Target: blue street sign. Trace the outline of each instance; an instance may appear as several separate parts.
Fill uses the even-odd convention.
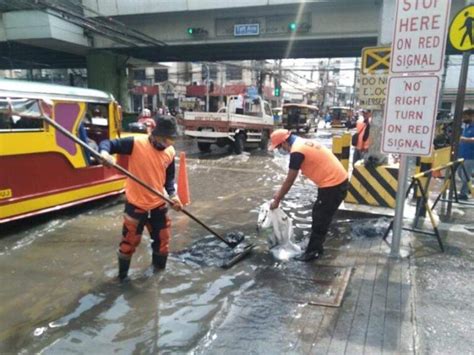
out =
[[[252,98],[256,98],[258,95],[258,91],[256,87],[252,86],[251,86],[247,88],[247,95]]]
[[[255,36],[259,35],[259,24],[238,24],[234,25],[234,36]]]

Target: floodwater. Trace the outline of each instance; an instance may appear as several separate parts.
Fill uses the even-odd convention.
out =
[[[61,354],[66,353],[221,353],[225,350],[232,353],[246,353],[250,342],[255,353],[278,353],[296,351],[293,333],[288,330],[292,319],[301,315],[303,305],[283,299],[279,294],[278,286],[262,276],[265,270],[279,268],[283,274],[292,267],[302,271],[312,265],[290,261],[286,264],[273,259],[268,249],[265,233],[258,235],[256,229],[258,206],[270,199],[286,175],[288,157],[254,151],[239,156],[228,155],[223,148],[204,155],[197,152],[192,141],[181,141],[176,148],[189,152],[187,161],[192,203],[187,209],[222,234],[240,230],[246,235],[245,242],[257,244],[251,255],[227,271],[220,267],[230,251],[225,245],[184,215],[171,212],[173,224],[172,251],[166,271],[156,274],[152,272],[149,240],[146,234],[132,261],[129,282],[119,284],[115,278],[117,273],[116,252],[120,239],[123,198],[113,198],[7,226],[3,230],[0,242],[0,263],[2,287],[0,293],[0,352]],[[283,203],[283,208],[294,220],[296,238],[299,242],[309,233],[312,204],[316,197],[315,188],[311,182],[299,180]],[[350,220],[334,224],[328,236],[329,252],[337,253],[337,248],[349,241],[352,230]],[[318,136],[325,144],[329,144],[330,135],[323,132]],[[361,231],[354,230],[355,237]]]

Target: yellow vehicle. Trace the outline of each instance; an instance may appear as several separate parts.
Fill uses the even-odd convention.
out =
[[[334,106],[330,108],[331,123],[331,127],[336,128],[342,128],[346,127],[346,122],[351,119],[352,114],[352,110],[350,107]]]
[[[0,79],[0,164],[2,171],[0,175],[0,223],[7,222],[55,210],[120,193],[123,191],[125,177],[112,169],[106,168],[84,151],[82,147],[46,123],[41,117],[49,117],[92,147],[97,147],[101,140],[117,138],[120,134],[121,109],[111,94],[96,90],[11,80]],[[126,161],[121,160],[120,164],[125,165]]]
[[[301,104],[287,103],[282,106],[282,123],[284,128],[293,131],[298,132],[303,131],[307,133],[311,130],[317,131],[318,119],[319,108],[311,105]]]

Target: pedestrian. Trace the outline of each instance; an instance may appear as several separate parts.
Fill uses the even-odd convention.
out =
[[[238,114],[244,114],[244,96],[241,94],[239,94],[236,99],[235,102],[235,113]]]
[[[330,150],[318,143],[298,137],[285,129],[279,129],[272,132],[270,149],[277,149],[284,154],[290,153],[289,171],[283,184],[275,194],[269,208],[274,209],[278,207],[281,201],[289,191],[298,175],[300,169],[304,175],[315,183],[318,187],[317,199],[313,206],[312,213],[312,229],[309,242],[305,251],[294,259],[301,261],[310,261],[319,257],[324,251],[323,246],[329,226],[335,213],[347,194],[348,184],[348,175],[342,164]]]
[[[462,182],[460,193],[458,196],[458,199],[463,200],[468,200],[471,194],[470,188],[470,184],[474,170],[474,109],[468,109],[463,112],[463,118],[464,128],[462,134],[460,138],[459,151],[458,158],[464,158],[464,166],[468,176],[464,173],[463,169],[459,169],[458,173]]]
[[[371,110],[363,109],[362,112],[362,117],[359,118],[356,123],[356,137],[353,137],[353,142],[355,139],[355,146],[353,156],[353,166],[359,160],[364,158],[368,151],[370,145],[370,141],[369,137],[370,133],[371,113]]]
[[[102,141],[100,145],[100,151],[105,163],[113,161],[111,154],[120,154],[129,155],[128,168],[131,173],[149,185],[163,194],[167,193],[169,197],[173,202],[171,206],[174,210],[181,211],[182,205],[176,194],[175,185],[175,152],[173,144],[177,135],[177,130],[175,118],[171,116],[157,116],[157,124],[149,136],[141,137],[131,137]],[[127,178],[125,186],[125,193],[126,197],[122,236],[118,251],[119,279],[123,280],[127,277],[132,256],[140,243],[143,231],[146,226],[152,240],[152,264],[156,272],[165,269],[169,250],[170,229],[171,223],[167,213],[166,201],[143,187],[132,179]]]

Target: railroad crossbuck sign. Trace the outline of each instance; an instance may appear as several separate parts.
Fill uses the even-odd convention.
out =
[[[440,77],[443,67],[447,30],[447,24],[451,1],[445,0],[398,0],[397,5],[397,10],[392,48],[391,66],[385,110],[381,152],[421,156],[426,156],[431,154],[440,84]]]
[[[359,86],[358,99],[359,97],[361,107],[369,109],[380,110],[385,102],[390,58],[391,48],[387,47],[367,47],[362,49],[361,72],[359,82]]]
[[[474,19],[474,5],[470,5],[462,9],[458,13],[453,19],[450,26],[449,33],[449,38],[452,46],[456,49],[462,51],[466,51],[474,49],[473,31]]]
[[[376,72],[381,73],[388,73],[390,64],[390,59],[391,47],[367,47],[362,49],[362,63],[361,68],[363,74],[372,74]]]

